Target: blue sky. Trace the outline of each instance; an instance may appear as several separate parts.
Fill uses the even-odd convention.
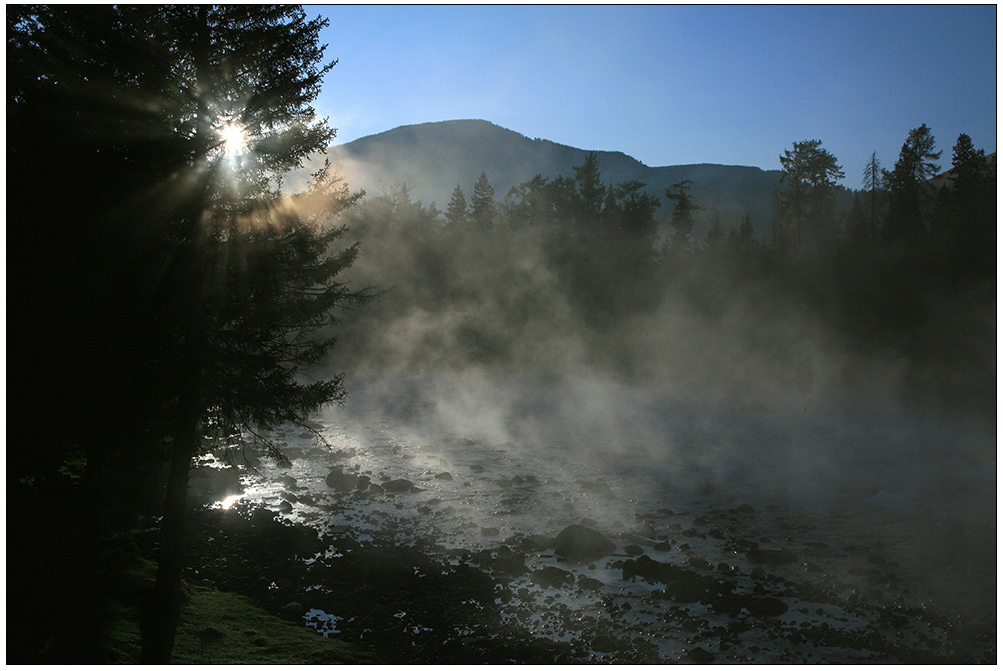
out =
[[[847,186],[858,187],[864,165],[874,150],[885,167],[891,168],[910,129],[926,123],[934,133],[946,169],[957,134],[968,133],[977,147],[996,151],[996,5],[663,6],[651,5],[394,6],[313,5],[306,10],[329,17],[330,25],[321,36],[339,63],[329,74],[316,107],[338,130],[338,143],[408,124],[466,118],[482,118],[521,133],[585,149],[622,151],[652,166],[707,162],[779,169],[779,155],[797,140],[820,139],[845,169]]]

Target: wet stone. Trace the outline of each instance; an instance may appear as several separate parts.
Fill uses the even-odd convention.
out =
[[[411,481],[404,479],[395,479],[382,483],[381,486],[384,491],[390,493],[402,493],[412,491],[414,485]]]
[[[578,580],[577,578],[578,585],[581,589],[591,591],[600,591],[604,585],[602,581],[583,575],[579,575]]]
[[[682,663],[707,664],[714,662],[716,658],[715,655],[700,647],[696,647],[687,652],[687,654],[679,661]]]
[[[751,613],[755,615],[768,617],[782,615],[788,611],[789,607],[784,601],[773,597],[761,597],[763,598],[751,599],[744,606]]]
[[[348,491],[356,489],[359,485],[360,481],[360,477],[353,474],[345,473],[339,469],[332,469],[326,477],[325,482],[328,487],[341,491]],[[368,478],[365,480],[368,482]]]
[[[533,583],[540,586],[558,588],[566,585],[570,586],[574,584],[575,580],[573,574],[567,571],[554,567],[546,567],[532,572],[531,571],[530,578]]]
[[[597,531],[582,525],[569,525],[558,535],[554,549],[557,555],[576,561],[588,561],[603,557],[611,553],[617,547]]]

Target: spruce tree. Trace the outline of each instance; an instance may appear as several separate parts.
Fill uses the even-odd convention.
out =
[[[466,224],[469,216],[465,196],[459,184],[458,183],[453,192],[445,214],[447,222],[453,227],[461,227]]]
[[[883,173],[889,191],[889,206],[884,234],[888,240],[903,241],[914,241],[925,231],[924,212],[932,196],[932,188],[928,182],[940,169],[937,162],[943,152],[935,151],[935,140],[929,128],[924,124],[910,131],[892,171]]]
[[[695,225],[695,212],[702,210],[704,208],[695,204],[690,193],[692,180],[684,180],[671,186],[665,190],[666,197],[675,202],[672,217],[670,224],[674,230],[668,249],[670,254],[677,257],[681,254],[689,254],[693,252],[692,231]]]
[[[868,161],[863,172],[863,186],[868,195],[868,209],[869,215],[867,237],[872,241],[878,239],[878,218],[877,214],[880,198],[883,188],[883,172],[879,161],[876,156],[876,152],[872,152],[872,156]]]
[[[479,227],[486,230],[490,230],[494,224],[496,204],[494,198],[494,189],[488,180],[486,173],[482,172],[474,186],[473,194],[471,200],[471,220]]]
[[[73,206],[84,211],[82,232],[68,227],[57,209],[52,223],[72,233],[80,248],[58,256],[54,271],[75,252],[85,255],[83,313],[96,312],[86,325],[108,341],[94,366],[80,369],[128,399],[108,407],[80,405],[116,423],[127,409],[140,409],[140,425],[129,435],[139,456],[138,435],[159,445],[169,462],[156,583],[142,614],[142,662],[168,663],[178,622],[188,474],[194,456],[220,441],[225,444],[282,423],[301,421],[322,405],[345,398],[341,377],[303,384],[297,372],[319,362],[333,343],[334,310],[367,301],[369,292],[350,289],[336,278],[353,262],[358,250],[330,251],[344,232],[335,217],[357,199],[335,176],[321,171],[306,194],[287,196],[279,190],[283,174],[329,144],[335,132],[310,107],[332,62],[325,62],[319,34],[327,21],[311,19],[295,6],[185,6],[141,7],[118,6],[47,8],[8,14],[9,56],[14,54],[15,85],[8,92],[9,116],[18,132],[57,133],[52,145],[66,145],[83,186]],[[25,187],[50,173],[28,159],[29,144],[19,142],[14,153],[29,166]],[[126,366],[113,375],[100,370],[105,353],[114,363],[114,344],[123,342]],[[103,323],[116,309],[127,314]],[[60,270],[60,280],[74,277]]]
[[[606,190],[601,181],[600,171],[598,158],[596,152],[588,152],[583,165],[574,167],[574,179],[582,210],[584,216],[594,218],[601,212]]]

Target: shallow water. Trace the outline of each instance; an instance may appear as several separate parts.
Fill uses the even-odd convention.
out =
[[[315,420],[319,436],[294,427],[274,432],[271,440],[293,460],[291,469],[264,464],[243,476],[244,501],[271,509],[291,521],[364,541],[390,536],[403,546],[430,538],[446,560],[490,563],[535,536],[553,537],[570,524],[587,523],[618,545],[613,555],[586,565],[563,561],[550,550],[525,550],[526,575],[502,580],[497,599],[507,618],[544,637],[585,642],[597,661],[615,661],[626,641],[642,639],[669,662],[700,645],[719,661],[896,661],[896,650],[995,657],[995,643],[979,638],[987,626],[995,630],[995,439],[937,422],[887,414],[827,416],[807,411],[772,413],[759,409],[689,407],[668,393],[622,387],[512,385],[490,390],[469,385],[424,395],[405,385],[386,391],[368,389],[348,408],[334,408]],[[789,608],[783,615],[766,617],[720,612],[705,603],[676,603],[659,595],[664,584],[625,578],[621,565],[629,544],[638,544],[649,558],[733,583],[734,594],[768,594],[781,598]],[[333,490],[324,481],[332,468],[380,483],[408,479],[416,489],[400,493]],[[540,587],[531,572],[553,566],[573,574],[575,587]],[[797,559],[775,566],[749,557],[749,544],[789,552]],[[337,623],[337,613],[314,613],[313,622]],[[423,625],[401,612],[400,619],[418,631]]]

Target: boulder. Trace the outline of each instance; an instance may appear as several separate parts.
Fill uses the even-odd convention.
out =
[[[513,551],[507,547],[501,546],[495,556],[491,558],[489,565],[493,571],[502,575],[510,577],[517,577],[525,574],[529,571],[525,565],[525,554]]]
[[[327,476],[325,481],[328,487],[341,491],[348,491],[356,489],[360,485],[360,480],[359,476],[353,474],[345,473],[339,469],[333,469]]]
[[[704,664],[709,664],[715,661],[716,656],[700,647],[696,647],[687,652],[687,653],[680,661],[681,663]]]
[[[785,602],[777,598],[771,597],[751,598],[743,605],[748,611],[754,615],[766,617],[779,616],[787,612],[789,607]]]
[[[629,640],[618,638],[603,634],[599,634],[592,640],[591,647],[595,652],[604,653],[610,653],[619,651],[629,647]]]
[[[395,479],[381,484],[381,487],[385,492],[396,493],[410,492],[414,486],[411,481],[404,479]]]
[[[575,581],[573,574],[556,567],[549,566],[542,569],[531,572],[530,577],[531,582],[540,586],[558,588],[567,585],[573,585]]]
[[[537,552],[552,549],[556,543],[556,539],[545,535],[535,534],[520,540],[520,546],[522,550]]]
[[[435,479],[449,481],[453,480],[452,475],[448,472],[443,472],[434,476]]]
[[[555,553],[562,557],[576,561],[588,561],[597,559],[608,555],[616,548],[615,544],[608,540],[599,532],[582,525],[570,525],[560,532],[556,540]]]

